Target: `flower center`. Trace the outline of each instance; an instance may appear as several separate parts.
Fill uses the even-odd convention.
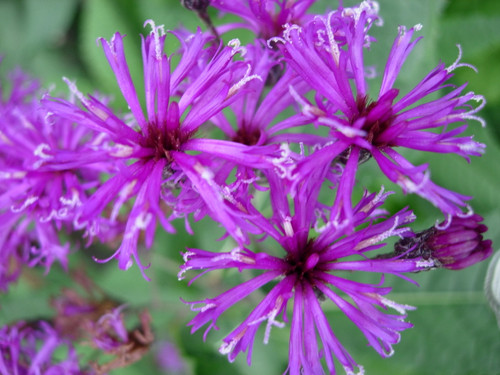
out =
[[[246,126],[241,126],[238,130],[236,134],[233,138],[233,141],[239,143],[244,144],[250,146],[256,145],[260,139],[261,137],[261,133],[260,129],[256,128],[257,129],[252,129]]]
[[[307,243],[306,245],[298,254],[294,255],[290,254],[286,259],[289,265],[287,275],[294,274],[296,275],[298,280],[305,280],[311,282],[314,284],[312,275],[317,268],[317,266],[320,260],[320,256],[318,252],[314,251],[313,246],[315,241],[311,239]]]
[[[169,163],[173,161],[171,153],[173,151],[179,151],[184,143],[192,137],[192,133],[182,131],[179,126],[162,132],[156,122],[150,122],[148,125],[148,130],[143,142],[142,146],[153,150],[153,157],[156,161],[165,157]]]
[[[397,89],[391,89],[377,101],[369,103],[368,96],[358,97],[356,101],[358,109],[358,115],[354,117],[351,121],[352,124],[360,118],[366,118],[362,128],[367,134],[365,139],[373,145],[379,147],[390,145],[388,141],[383,139],[382,134],[391,126],[395,116],[392,110],[393,101],[397,96],[399,92]]]

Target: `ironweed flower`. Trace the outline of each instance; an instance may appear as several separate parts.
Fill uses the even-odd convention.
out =
[[[486,225],[482,224],[483,218],[475,213],[474,215],[465,217],[453,217],[450,222],[437,225],[416,234],[415,236],[401,239],[395,245],[395,254],[408,258],[422,257],[424,259],[432,259],[436,267],[443,267],[448,269],[457,270],[465,268],[473,265],[488,258],[492,253],[492,240],[483,240],[483,235],[488,229]]]
[[[317,200],[320,186],[316,179],[308,179],[297,185],[295,191],[290,191],[293,198],[293,207],[289,206],[286,186],[273,185],[271,202],[274,213],[270,219],[262,217],[254,222],[281,246],[284,254],[278,257],[266,252],[254,252],[247,248],[237,248],[230,252],[215,253],[199,249],[190,249],[184,254],[185,264],[181,267],[180,278],[189,270],[199,270],[203,273],[219,269],[257,270],[262,271],[258,275],[230,289],[216,297],[191,302],[187,302],[197,314],[190,323],[193,332],[208,324],[204,338],[212,328],[217,329],[217,321],[225,311],[265,285],[273,283],[266,295],[239,326],[224,338],[219,350],[232,361],[241,352],[248,351],[248,361],[250,365],[254,338],[261,323],[266,325],[264,342],[268,343],[272,326],[284,327],[286,321],[291,324],[288,373],[293,374],[323,374],[325,364],[329,374],[335,372],[335,358],[348,373],[363,372],[362,367],[358,365],[334,334],[334,323],[330,324],[321,306],[320,301],[333,302],[364,334],[369,344],[382,356],[390,356],[393,351],[392,346],[400,340],[399,332],[412,326],[404,321],[407,310],[414,307],[399,304],[385,298],[392,288],[380,286],[383,281],[375,286],[352,279],[352,272],[364,272],[396,275],[408,280],[402,273],[427,269],[433,265],[432,259],[423,263],[421,259],[371,259],[367,256],[373,251],[382,247],[384,239],[412,232],[404,225],[415,220],[412,212],[405,209],[388,218],[383,219],[385,212],[380,207],[389,193],[366,194],[352,210],[352,215],[328,216],[333,212],[343,212],[333,207],[323,208],[322,212],[315,211],[313,202]],[[397,315],[385,314],[388,307],[398,311]],[[287,308],[290,301],[293,315],[288,319]],[[325,172],[316,170],[316,178]],[[322,345],[318,347],[318,337]]]
[[[8,283],[16,280],[22,265],[30,266],[43,265],[48,270],[56,260],[66,269],[70,245],[62,243],[59,234],[63,229],[68,232],[76,229],[73,224],[79,208],[85,204],[88,190],[99,185],[99,175],[101,171],[108,171],[112,169],[105,163],[101,163],[95,156],[95,150],[106,140],[90,129],[76,127],[64,119],[54,116],[39,104],[39,90],[36,81],[18,70],[13,77],[11,94],[0,106],[0,179],[2,183],[0,189],[0,246],[2,250],[0,257],[0,289],[6,289]],[[87,156],[85,163],[80,161]]]
[[[77,375],[92,375],[96,373],[93,370],[80,367],[77,354],[74,347],[69,341],[62,339],[56,331],[45,321],[36,322],[32,324],[22,321],[13,325],[0,328],[0,375],[25,374],[37,374],[56,375],[60,374]],[[67,353],[63,359],[62,353]]]
[[[288,108],[296,105],[295,98],[290,93],[291,89],[295,94],[308,92],[309,86],[299,76],[292,71],[281,66],[278,53],[266,47],[260,41],[246,47],[245,60],[262,79],[249,82],[246,86],[244,92],[228,107],[232,110],[229,115],[223,112],[216,115],[211,119],[225,134],[228,138],[236,142],[248,145],[256,145],[260,146],[269,144],[292,143],[317,144],[323,142],[325,138],[312,134],[289,132],[290,129],[310,123],[310,116],[298,113],[275,123],[273,121]],[[266,82],[270,79],[277,80],[267,93],[266,89]],[[274,77],[276,66],[280,69],[285,69],[282,76]]]
[[[145,265],[140,262],[137,249],[140,233],[144,231],[146,248],[152,246],[157,220],[167,232],[175,232],[170,220],[194,214],[197,219],[207,214],[222,224],[229,234],[242,243],[248,241],[246,233],[253,230],[243,219],[247,214],[248,194],[243,198],[234,195],[225,182],[234,167],[240,165],[258,169],[279,168],[277,160],[283,154],[278,145],[256,148],[233,142],[199,137],[197,133],[211,118],[234,101],[242,87],[250,81],[259,77],[251,74],[248,68],[242,76],[240,67],[243,62],[234,60],[234,55],[245,52],[238,41],[232,41],[228,47],[221,47],[207,62],[207,52],[203,49],[212,38],[199,30],[187,40],[179,38],[181,45],[181,58],[175,69],[170,69],[171,59],[163,53],[165,38],[163,28],[149,20],[144,24],[152,26],[152,32],[142,40],[146,110],[147,116],[143,112],[124,56],[123,35],[116,33],[110,41],[100,39],[103,49],[133,116],[132,126],[114,114],[111,109],[92,96],[84,97],[70,81],[70,87],[80,99],[84,110],[59,98],[45,103],[54,112],[78,124],[105,133],[116,145],[108,150],[108,157],[129,162],[98,189],[83,209],[80,218],[91,229],[107,206],[112,205],[110,219],[116,221],[124,204],[135,198],[127,218],[123,239],[119,249],[108,259],[117,258],[120,269],[128,269],[135,260],[144,276]],[[192,69],[200,71],[194,79]]]
[[[484,98],[471,92],[464,93],[466,84],[455,88],[449,81],[458,66],[470,66],[459,62],[461,56],[448,68],[441,62],[409,92],[401,97],[395,82],[403,64],[420,38],[413,40],[413,34],[420,29],[421,25],[408,29],[401,27],[389,54],[378,95],[373,99],[368,95],[367,76],[369,70],[364,61],[364,47],[372,40],[366,35],[375,19],[370,8],[362,5],[354,11],[347,12],[342,8],[323,17],[316,17],[314,21],[303,27],[291,26],[285,31],[280,47],[289,65],[317,91],[316,105],[301,100],[308,105],[303,108],[314,118],[315,124],[329,127],[331,144],[313,155],[302,168],[305,172],[318,163],[339,162],[353,173],[346,173],[344,179],[351,178],[345,185],[353,187],[358,163],[373,157],[380,169],[392,182],[396,183],[406,192],[416,193],[436,206],[447,216],[460,215],[468,197],[433,184],[427,165],[415,166],[395,149],[402,148],[437,153],[455,153],[469,160],[470,155],[481,156],[485,146],[468,136],[462,136],[470,119],[485,123],[475,114],[484,106]],[[449,89],[439,99],[429,97],[443,89]],[[349,199],[350,194],[347,190],[339,199]],[[472,102],[480,102],[478,107],[471,106]]]

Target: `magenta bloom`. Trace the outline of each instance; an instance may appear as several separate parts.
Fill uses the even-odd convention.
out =
[[[468,120],[484,121],[474,114],[484,105],[484,98],[471,92],[464,93],[465,85],[455,87],[449,83],[453,70],[462,65],[457,61],[448,68],[442,62],[424,78],[409,92],[402,96],[394,84],[403,64],[419,39],[413,40],[413,35],[422,26],[418,25],[408,31],[402,26],[389,54],[378,95],[374,99],[368,95],[367,73],[369,69],[363,59],[365,45],[370,41],[367,32],[374,21],[371,7],[360,6],[355,12],[347,12],[342,9],[315,20],[302,28],[295,26],[286,31],[280,47],[289,65],[318,92],[316,104],[305,109],[315,118],[315,124],[329,127],[331,144],[316,153],[301,167],[305,172],[318,163],[330,163],[334,161],[345,165],[344,183],[347,189],[340,199],[349,199],[349,190],[353,185],[358,163],[372,157],[382,171],[391,181],[400,185],[404,192],[416,193],[431,202],[447,216],[461,214],[467,197],[434,184],[431,180],[427,165],[415,166],[397,151],[397,147],[436,153],[455,153],[468,160],[471,155],[480,156],[485,146],[462,134],[466,129]],[[439,99],[431,99],[430,95],[445,91]],[[471,106],[471,102],[481,102],[478,107]]]
[[[165,35],[162,26],[158,27],[151,21],[146,21],[154,29],[143,41],[144,82],[146,97],[146,116],[142,110],[136,90],[130,76],[123,48],[123,35],[116,33],[110,41],[100,39],[104,51],[133,116],[132,124],[118,117],[104,104],[92,96],[85,97],[70,83],[72,90],[80,97],[84,110],[61,99],[44,103],[54,112],[69,119],[82,126],[102,132],[115,143],[108,150],[108,158],[129,162],[97,190],[83,209],[80,219],[89,228],[96,228],[96,221],[107,207],[111,209],[110,221],[117,221],[121,210],[128,201],[135,198],[128,216],[121,246],[109,259],[117,257],[120,268],[127,269],[135,260],[143,273],[146,266],[141,264],[137,251],[140,233],[144,231],[146,247],[152,246],[157,220],[167,232],[175,232],[170,220],[192,214],[197,219],[209,215],[224,226],[228,233],[242,243],[247,242],[247,233],[253,230],[245,221],[248,211],[245,207],[250,201],[247,190],[237,191],[241,196],[235,195],[230,187],[226,186],[226,180],[236,165],[259,169],[278,168],[281,152],[278,145],[256,148],[233,142],[201,138],[197,132],[214,116],[236,99],[241,88],[248,82],[259,77],[241,69],[242,61],[233,61],[233,55],[244,51],[235,40],[230,43],[232,47],[220,47],[215,55],[205,48],[212,38],[200,31],[185,40],[176,35],[181,43],[181,58],[176,68],[171,70],[171,58],[163,54]]]
[[[90,369],[81,369],[79,363],[77,354],[74,347],[66,340],[62,339],[59,335],[47,322],[42,321],[34,324],[29,324],[25,322],[19,322],[14,325],[0,328],[0,375],[27,374],[33,374],[56,375],[62,374],[73,375],[90,375],[96,373]],[[63,353],[66,353],[64,359],[60,359]]]
[[[334,334],[335,323],[327,320],[320,303],[334,303],[364,334],[369,344],[382,356],[390,356],[393,351],[392,346],[400,341],[400,331],[411,327],[410,323],[404,322],[405,311],[413,307],[396,303],[386,298],[392,288],[358,282],[352,279],[352,272],[364,272],[396,275],[406,279],[402,273],[428,269],[433,266],[433,261],[420,258],[405,259],[396,257],[388,258],[369,258],[370,254],[384,245],[383,241],[391,236],[411,235],[411,230],[404,225],[414,220],[413,213],[405,209],[383,220],[384,212],[380,207],[388,193],[365,195],[352,212],[352,216],[328,216],[333,212],[343,212],[333,207],[319,212],[310,205],[318,198],[319,184],[314,178],[303,182],[293,196],[294,206],[289,208],[285,186],[275,186],[272,192],[273,217],[269,219],[261,217],[255,224],[263,229],[284,251],[279,257],[266,252],[254,252],[246,248],[237,248],[230,252],[216,253],[198,249],[189,249],[184,255],[185,265],[181,267],[180,278],[189,270],[200,270],[206,272],[219,269],[236,268],[240,271],[249,270],[259,270],[258,275],[216,297],[187,303],[199,314],[189,323],[193,332],[208,324],[205,335],[213,328],[217,329],[217,321],[226,310],[265,285],[272,283],[269,292],[240,325],[224,338],[219,351],[228,355],[230,362],[241,352],[248,351],[248,362],[250,363],[254,339],[260,325],[266,323],[264,342],[269,340],[270,331],[273,326],[284,327],[285,323],[290,323],[289,374],[318,374],[335,372],[335,358],[348,373],[352,373],[357,369],[362,370]],[[286,314],[288,302],[294,304],[291,318]],[[394,315],[384,312],[389,307],[395,309],[398,314]],[[318,346],[318,337],[322,345]]]
[[[8,283],[16,280],[22,265],[32,266],[41,265],[48,270],[56,260],[66,269],[70,245],[61,243],[59,236],[61,230],[71,231],[75,229],[74,224],[79,208],[85,204],[88,190],[100,185],[99,174],[111,168],[96,160],[94,150],[107,140],[86,128],[76,128],[66,120],[54,116],[39,104],[37,82],[17,70],[12,80],[12,90],[8,99],[0,104],[0,249],[0,289],[6,289]]]
[[[307,92],[310,88],[304,80],[290,69],[286,69],[279,60],[280,54],[259,42],[246,46],[245,61],[254,68],[254,73],[263,78],[259,80],[253,80],[246,85],[245,91],[228,107],[232,110],[230,114],[221,112],[211,119],[225,134],[227,138],[239,143],[258,146],[283,143],[295,143],[316,144],[327,141],[324,138],[314,134],[293,132],[289,130],[310,123],[311,117],[307,114],[298,113],[278,121],[277,119],[286,109],[296,105],[296,96]],[[271,87],[268,93],[266,89],[269,82]]]

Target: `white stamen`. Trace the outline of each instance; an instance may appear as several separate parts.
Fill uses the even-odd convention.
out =
[[[231,97],[245,85],[245,84],[254,79],[259,79],[257,80],[263,81],[261,77],[258,74],[250,75],[251,68],[251,64],[247,64],[247,70],[243,78],[233,85],[230,89],[228,93],[228,95],[226,99]]]
[[[137,182],[137,180],[133,180],[125,185],[120,191],[118,195],[118,198],[116,202],[113,207],[110,217],[111,221],[115,221],[119,213],[119,211],[124,202],[128,199],[132,192]]]
[[[280,295],[276,301],[274,308],[266,315],[259,318],[253,321],[248,324],[249,326],[257,324],[267,319],[266,329],[265,330],[264,341],[263,339],[264,344],[268,344],[271,330],[272,326],[275,326],[281,328],[285,328],[285,322],[280,322],[275,319],[281,309],[283,303],[283,299]]]
[[[325,24],[327,34],[330,48],[330,52],[337,66],[339,65],[340,51],[337,43],[335,39],[333,31],[331,27],[331,22],[332,16],[336,13],[334,12],[330,12],[327,17],[327,21]]]
[[[413,310],[417,309],[414,306],[408,305],[399,304],[380,295],[377,295],[377,298],[382,304],[395,310],[402,315],[406,314],[406,310]]]
[[[156,26],[154,21],[150,19],[147,19],[142,27],[146,27],[146,25],[150,25],[152,29],[151,34],[153,35],[155,46],[155,50],[156,58],[157,60],[161,60],[163,51],[162,50],[162,46],[160,40],[161,37],[165,35],[164,25]]]
[[[71,206],[69,207],[81,206],[81,201],[79,198],[79,194],[77,190],[73,188],[71,189],[72,193],[71,198],[69,199],[64,197],[60,197],[60,202],[64,205]]]
[[[187,251],[189,252],[186,252],[182,254],[183,258],[183,260],[185,263],[188,262],[191,256],[195,255],[195,253],[193,252]]]
[[[405,176],[400,175],[397,182],[406,191],[404,192],[416,193],[420,192],[425,185],[427,184],[430,179],[430,173],[427,169],[427,171],[425,171],[424,176],[421,181],[417,184],[416,184],[411,180]]]
[[[427,259],[429,260],[417,260],[415,264],[417,268],[431,269],[435,267],[435,261],[431,259]]]
[[[476,108],[471,109],[471,110],[464,113],[460,113],[451,115],[446,117],[448,119],[453,119],[457,118],[463,120],[467,119],[470,120],[475,120],[479,122],[483,128],[487,126],[485,120],[480,117],[475,115],[475,113],[476,113],[482,109],[486,105],[486,101],[484,97],[481,95],[473,95],[470,100],[473,100],[480,103]],[[474,94],[471,92],[466,95]]]
[[[291,43],[292,41],[290,35],[292,31],[297,31],[297,33],[301,33],[302,32],[302,28],[299,25],[286,23],[283,27],[284,29],[283,33],[283,37],[287,42]]]
[[[273,37],[267,40],[267,44],[268,48],[273,48],[272,43],[280,43],[285,44],[286,42],[286,40],[280,37],[276,37],[278,36],[274,37]]]
[[[463,218],[467,218],[472,216],[473,214],[474,216],[474,211],[472,207],[468,204],[466,205],[467,211],[463,213],[459,213],[458,212],[457,217]]]
[[[364,369],[364,367],[360,365],[357,365],[358,371],[359,372],[353,372],[351,368],[349,367],[344,366],[344,369],[346,373],[346,375],[363,375],[365,374]]]
[[[283,219],[283,227],[285,231],[285,234],[289,237],[293,237],[294,233],[293,227],[291,223],[291,217],[287,216],[287,217]]]
[[[50,151],[51,149],[49,145],[45,143],[40,143],[33,152],[34,155],[46,160],[52,158],[52,156],[44,152],[46,151]]]
[[[151,221],[151,220],[153,216],[150,212],[141,212],[136,218],[134,222],[134,225],[136,229],[145,230]]]
[[[84,105],[88,107],[90,106],[90,102],[89,101],[78,89],[75,82],[70,81],[67,77],[62,77],[63,80],[67,85],[73,95],[81,101]]]
[[[116,157],[128,157],[133,153],[134,149],[133,147],[120,144],[116,144],[111,150],[112,151],[108,154],[111,156]]]
[[[338,131],[347,137],[352,138],[357,136],[361,137],[365,137],[367,133],[364,130],[353,127],[349,125],[344,125],[330,118],[324,117],[318,119],[319,123],[330,127]]]
[[[22,179],[26,176],[27,172],[23,171],[7,172],[0,171],[0,179]]]
[[[285,178],[292,179],[292,173],[295,167],[293,164],[289,165],[284,164],[290,160],[291,150],[287,144],[280,144],[281,158],[276,158],[272,160],[272,163],[277,169],[278,176],[281,178]]]
[[[449,73],[456,69],[456,68],[463,67],[467,67],[478,73],[478,70],[473,65],[465,63],[460,63],[460,61],[462,57],[462,49],[460,44],[457,44],[458,51],[458,56],[456,60],[448,67],[447,66],[446,71]]]
[[[18,213],[22,211],[29,206],[34,203],[40,198],[35,196],[31,196],[27,198],[20,207],[15,207],[13,204],[11,207],[11,211],[15,213]]]
[[[125,270],[131,269],[129,268],[132,267],[133,263],[133,262],[132,258],[131,260],[130,258],[125,266]]]
[[[255,260],[249,257],[242,254],[239,248],[234,248],[231,252],[223,254],[221,254],[215,257],[213,257],[211,261],[216,263],[222,260],[232,260],[238,262],[249,264],[255,264]]]
[[[302,96],[300,96],[292,85],[290,85],[289,88],[289,92],[294,99],[301,107],[301,113],[311,118],[323,117],[325,116],[325,112],[307,102]]]
[[[234,38],[236,39],[233,39],[228,42],[228,46],[232,48],[233,50],[232,54],[233,56],[238,53],[240,53],[241,57],[243,57],[246,55],[247,51],[246,47],[242,47],[241,44],[240,40],[238,38]]]
[[[394,223],[390,229],[380,234],[359,242],[354,249],[356,251],[385,240],[387,238],[394,236],[401,236],[402,234],[412,230],[409,228],[403,228],[395,229],[400,225],[398,215],[394,219]]]

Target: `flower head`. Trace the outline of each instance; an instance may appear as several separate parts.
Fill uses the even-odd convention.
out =
[[[140,235],[144,232],[146,248],[151,246],[158,220],[166,231],[175,232],[170,220],[194,214],[196,219],[209,215],[224,226],[228,233],[241,242],[247,241],[247,232],[253,229],[245,223],[247,195],[237,197],[225,183],[236,164],[252,168],[275,168],[274,159],[280,156],[279,146],[274,145],[259,149],[258,153],[249,146],[232,142],[199,137],[198,131],[215,115],[235,100],[243,86],[255,77],[241,74],[241,61],[235,60],[235,55],[245,52],[238,41],[232,41],[228,47],[220,47],[216,53],[208,55],[204,47],[212,38],[200,31],[184,40],[180,34],[174,34],[181,42],[181,58],[175,69],[171,69],[171,58],[163,53],[166,36],[162,26],[157,26],[150,20],[145,23],[153,28],[151,33],[142,40],[146,112],[144,113],[130,75],[123,47],[123,35],[116,33],[110,41],[100,39],[103,49],[133,116],[132,124],[125,122],[103,103],[93,97],[84,97],[70,81],[70,87],[80,99],[84,109],[59,99],[46,101],[46,105],[54,112],[76,123],[103,132],[115,145],[107,149],[109,158],[128,162],[93,194],[88,204],[83,208],[80,219],[89,228],[95,228],[95,222],[110,205],[111,222],[118,220],[120,212],[129,201],[135,198],[127,218],[121,247],[108,259],[117,258],[120,269],[127,269],[136,261],[143,273],[147,266],[141,263],[137,248]],[[193,70],[199,72],[195,77]]]
[[[12,81],[12,89],[10,97],[0,105],[0,182],[0,246],[3,250],[0,255],[0,289],[5,289],[8,283],[16,279],[22,265],[33,266],[40,265],[45,266],[48,271],[54,262],[58,262],[66,269],[70,246],[61,242],[59,234],[62,230],[71,231],[79,229],[75,225],[79,210],[85,203],[90,189],[97,187],[100,183],[99,176],[101,171],[108,171],[113,168],[99,158],[99,153],[94,151],[107,140],[90,129],[76,127],[66,120],[55,116],[39,104],[39,95],[35,81],[18,70]]]
[[[431,202],[446,215],[459,215],[466,204],[467,197],[434,184],[431,180],[427,165],[415,166],[395,148],[403,148],[436,153],[454,153],[466,158],[481,155],[485,146],[468,136],[461,136],[470,120],[484,121],[475,115],[484,106],[484,98],[471,92],[464,92],[466,85],[455,87],[449,83],[455,68],[465,65],[457,61],[448,68],[441,62],[409,92],[403,95],[394,84],[404,62],[420,38],[414,39],[414,35],[422,26],[418,25],[408,30],[401,26],[392,47],[383,73],[381,86],[376,97],[371,98],[368,91],[367,77],[371,74],[364,61],[364,49],[372,40],[367,34],[375,19],[371,8],[361,5],[354,13],[340,9],[323,17],[316,17],[314,21],[303,27],[290,27],[285,33],[281,48],[286,60],[295,71],[309,83],[318,94],[316,105],[310,105],[309,111],[316,124],[329,128],[331,145],[312,156],[302,169],[308,170],[311,164],[339,162],[352,171],[344,176],[352,180],[345,185],[353,186],[358,163],[372,157],[386,176],[406,192],[416,193]],[[449,90],[437,99],[432,99],[430,95],[445,89]],[[474,107],[473,102],[480,102]]]
[[[352,216],[329,216],[330,211],[337,212],[334,208],[327,209],[323,205],[323,212],[318,212],[311,203],[318,199],[319,187],[317,181],[308,180],[299,185],[293,193],[293,207],[288,206],[285,186],[275,190],[272,196],[273,216],[269,219],[262,217],[255,223],[267,232],[269,236],[279,244],[284,254],[279,256],[237,248],[230,252],[216,253],[198,249],[190,249],[184,254],[185,264],[181,269],[180,278],[189,270],[201,270],[206,272],[218,269],[259,270],[259,275],[215,297],[189,303],[198,314],[189,324],[194,332],[208,323],[205,336],[211,328],[216,328],[218,319],[226,310],[266,284],[274,283],[270,290],[239,326],[224,338],[219,351],[227,355],[231,361],[241,352],[247,351],[250,363],[254,339],[260,324],[266,323],[264,342],[268,341],[272,326],[284,327],[286,322],[290,322],[289,374],[324,374],[322,357],[330,374],[335,372],[335,358],[348,373],[361,369],[340,342],[322,309],[320,302],[326,300],[335,304],[364,334],[369,344],[382,356],[392,355],[392,346],[400,340],[399,332],[410,327],[410,323],[404,322],[405,311],[413,307],[396,303],[386,298],[392,288],[368,284],[356,281],[350,276],[352,272],[387,273],[405,278],[402,273],[426,269],[432,265],[416,259],[400,259],[396,257],[389,259],[368,258],[369,253],[383,246],[384,239],[412,232],[404,225],[414,220],[413,214],[406,209],[382,221],[385,212],[379,208],[386,197],[386,193],[365,195],[352,210]],[[396,310],[399,315],[390,315],[383,312],[389,307]],[[292,316],[288,319],[287,308],[291,302]],[[323,347],[318,347],[318,337]]]

